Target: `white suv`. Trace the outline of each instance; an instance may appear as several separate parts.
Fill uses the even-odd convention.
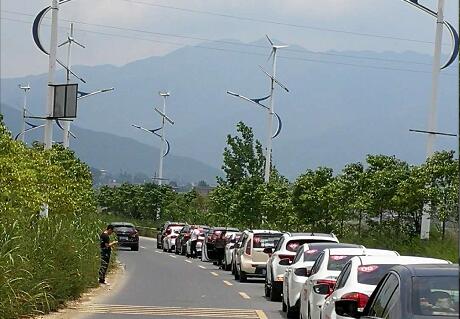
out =
[[[260,277],[264,278],[266,275],[266,264],[269,257],[267,253],[263,251],[267,248],[274,248],[282,234],[281,232],[270,230],[245,230],[242,235],[241,241],[235,249],[235,279],[239,280],[242,282],[246,281],[248,277]]]
[[[264,251],[270,255],[268,262],[267,263],[267,269],[265,283],[265,296],[270,298],[271,301],[281,301],[281,297],[283,286],[284,273],[287,268],[292,262],[296,254],[297,249],[305,243],[322,242],[332,242],[337,243],[338,241],[337,237],[333,234],[317,233],[290,233],[288,232],[283,234],[274,251],[268,248]]]

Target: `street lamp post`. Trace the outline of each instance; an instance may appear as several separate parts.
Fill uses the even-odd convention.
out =
[[[436,135],[443,135],[436,131],[437,121],[437,108],[439,80],[440,71],[454,62],[458,54],[458,33],[448,22],[444,20],[444,12],[445,0],[438,0],[438,7],[436,12],[418,3],[418,0],[402,0],[425,12],[436,18],[436,29],[432,73],[432,83],[430,101],[428,123],[428,130],[422,131],[418,131],[428,134],[426,146],[426,158],[428,159],[433,155],[434,151]],[[452,48],[449,60],[441,68],[441,51],[443,28],[445,25],[450,32],[452,43]],[[421,239],[429,239],[431,223],[430,220],[430,215],[431,205],[428,203],[423,206],[421,225],[420,236]]]
[[[48,84],[47,103],[45,113],[48,117],[45,121],[44,139],[45,149],[50,149],[52,146],[52,135],[53,123],[51,117],[53,112],[54,92],[52,85],[54,84],[54,76],[56,68],[57,48],[58,26],[58,22],[59,0],[52,0],[51,5],[52,14],[51,29],[51,35],[49,57]],[[45,210],[47,216],[47,206]]]
[[[23,103],[22,114],[22,120],[21,137],[22,142],[25,142],[26,123],[27,109],[27,95],[29,90],[31,89],[29,84],[27,85],[19,85],[19,88],[24,91]]]
[[[261,66],[262,72],[270,78],[270,94],[266,97],[255,99],[251,99],[234,92],[227,91],[228,94],[245,100],[256,104],[262,107],[268,111],[268,130],[267,139],[266,156],[264,172],[264,179],[265,183],[269,183],[271,168],[272,140],[277,136],[278,136],[281,130],[282,124],[281,120],[279,116],[274,110],[274,92],[275,84],[279,85],[283,89],[287,92],[289,92],[289,89],[276,79],[276,64],[277,50],[288,46],[284,45],[275,45],[271,39],[270,39],[267,34],[267,38],[272,48],[270,54],[269,59],[273,56],[272,70],[272,74],[268,74]],[[273,135],[273,118],[276,117],[278,121],[278,127],[275,133]],[[260,102],[269,99],[269,106],[264,105]]]

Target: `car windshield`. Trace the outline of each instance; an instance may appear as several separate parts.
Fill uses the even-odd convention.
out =
[[[369,285],[377,285],[380,280],[381,280],[388,271],[388,270],[394,266],[394,264],[380,264],[378,265],[362,265],[357,268],[358,276],[357,274],[357,279],[359,283]]]
[[[413,306],[415,314],[423,316],[446,316],[455,318],[459,318],[459,287],[458,276],[434,276],[432,277],[417,277],[413,278]]]
[[[353,257],[355,256],[353,255],[330,255],[328,263],[327,269],[333,271],[341,271],[346,263]]]
[[[281,234],[255,234],[253,238],[253,248],[274,248],[277,242],[281,236]]]

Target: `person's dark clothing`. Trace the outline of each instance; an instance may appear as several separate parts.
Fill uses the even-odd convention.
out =
[[[110,260],[111,251],[111,247],[106,247],[106,244],[109,244],[110,240],[109,236],[107,233],[103,232],[100,236],[101,259],[101,264],[99,272],[99,283],[105,283],[105,278],[108,267]]]
[[[111,247],[105,247],[107,246],[105,245],[110,243],[110,238],[108,234],[104,232],[100,235],[100,246],[101,250],[109,251],[109,252],[111,251]]]
[[[196,246],[197,248],[197,240],[193,240],[192,242],[191,240],[191,257],[196,258],[197,256],[197,251]]]

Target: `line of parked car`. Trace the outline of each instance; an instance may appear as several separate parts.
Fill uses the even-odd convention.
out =
[[[198,257],[205,261],[210,261],[226,270],[231,271],[235,279],[244,282],[250,277],[264,278],[264,294],[270,301],[280,301],[282,310],[290,318],[313,319],[358,318],[388,319],[405,318],[459,318],[459,268],[446,260],[411,256],[400,256],[397,251],[367,248],[361,245],[341,243],[334,234],[318,233],[293,233],[270,230],[245,230],[241,232],[236,228],[208,226],[169,222],[161,228],[157,238],[157,248],[192,257],[191,244],[193,231],[197,229],[196,234]]]

